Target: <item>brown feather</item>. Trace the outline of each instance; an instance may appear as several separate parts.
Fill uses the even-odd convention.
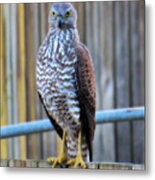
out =
[[[90,55],[86,47],[85,47],[81,42],[77,48],[78,61],[77,65],[77,69],[78,89],[78,95],[80,103],[80,108],[81,112],[80,115],[80,119],[82,123],[83,133],[85,135],[89,151],[90,157],[91,160],[92,152],[92,148],[91,146],[94,135],[95,127],[95,120],[96,100],[96,88],[95,75],[93,63]]]

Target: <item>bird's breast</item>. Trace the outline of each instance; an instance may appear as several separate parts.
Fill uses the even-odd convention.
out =
[[[38,71],[43,75],[40,77],[39,86],[39,90],[42,95],[45,104],[48,110],[53,117],[57,120],[59,124],[67,125],[68,123],[71,125],[75,125],[79,124],[80,111],[78,97],[77,79],[76,76],[75,64],[77,63],[77,59],[76,52],[74,46],[73,47],[71,42],[67,44],[68,40],[68,38],[65,42],[65,38],[61,39],[56,38],[56,39],[49,44],[45,49],[44,56],[45,61],[43,67]]]

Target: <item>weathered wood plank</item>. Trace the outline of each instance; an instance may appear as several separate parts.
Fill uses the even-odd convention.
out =
[[[27,118],[26,119],[27,112],[26,103],[27,105],[26,98],[26,67],[25,42],[25,11],[24,4],[18,4],[18,40],[19,44],[18,49],[18,86],[18,103],[19,111],[18,115],[20,123],[21,122],[25,122]],[[20,158],[25,159],[27,155],[26,146],[26,137],[22,136],[19,138],[20,144]]]
[[[128,1],[122,2],[123,1],[119,2],[114,2],[115,29],[114,28],[115,36],[115,61],[114,65],[115,71],[115,100],[116,100],[115,105],[117,107],[128,107],[130,103],[130,93],[129,89],[130,86],[129,81],[130,83],[129,70],[129,43],[128,45],[129,39],[129,6]],[[116,132],[115,137],[116,143],[116,161],[125,162],[129,162],[131,161],[131,157],[130,150],[131,152],[130,139],[130,124],[127,122],[123,123],[117,123],[116,126]]]
[[[113,62],[114,58],[113,49],[114,44],[113,39],[113,27],[114,21],[112,17],[113,17],[113,2],[100,2],[99,7],[101,8],[100,11],[100,17],[99,21],[100,26],[99,33],[100,34],[99,41],[100,42],[99,46],[100,50],[98,51],[102,52],[100,56],[101,60],[98,62],[102,61],[103,64],[102,67],[100,65],[100,77],[101,75],[100,82],[100,89],[101,89],[100,93],[100,97],[104,97],[102,99],[102,104],[100,108],[105,110],[108,109],[113,109],[114,105],[114,89],[113,68]],[[104,152],[103,157],[103,161],[115,161],[115,157],[114,136],[114,125],[110,123],[108,123],[103,125],[101,135],[103,142],[103,151],[100,153]],[[104,21],[101,20],[104,19]]]
[[[6,43],[6,38],[4,34],[5,30],[5,26],[4,11],[4,5],[0,4],[0,38],[0,71],[2,75],[1,78],[0,95],[0,100],[1,98],[0,105],[0,126],[7,125],[7,118],[8,120],[7,111],[7,93],[6,88],[7,84],[4,82],[8,81],[6,79],[6,53],[5,49]],[[6,140],[0,140],[0,157],[3,158],[8,158],[8,141]]]
[[[38,164],[39,163],[35,160],[26,160],[25,166],[29,168],[37,168]]]
[[[87,163],[87,169],[92,169],[109,170],[144,170],[145,168],[143,164],[139,164],[123,163],[111,163],[107,162],[103,163],[93,162],[91,163]],[[22,167],[44,168],[50,168],[50,166],[48,162],[44,160],[12,160],[5,160],[1,159],[0,161],[1,167],[19,167],[24,168]]]
[[[34,52],[34,10],[32,4],[27,3],[29,4],[24,4],[25,8],[25,36],[26,60],[26,75],[25,73],[26,79],[26,102],[28,102],[27,105],[27,118],[29,121],[33,121],[36,117],[36,109],[34,108],[35,106],[35,92],[36,86],[34,82],[35,82],[35,65],[36,58],[33,52]],[[31,135],[27,136],[27,158],[35,159],[39,158],[37,156],[38,152],[37,145],[37,140],[36,135]]]
[[[7,114],[8,114],[7,118],[8,124],[12,124],[14,123],[12,118],[14,114],[13,109],[13,93],[12,95],[13,89],[13,82],[12,67],[11,50],[11,45],[10,41],[11,37],[11,5],[9,4],[5,4],[4,7],[5,26],[6,28],[5,34],[6,40],[6,46],[5,48],[7,49],[6,54],[6,80],[7,90],[6,88],[7,94]],[[14,139],[8,139],[8,158],[13,158],[14,156]]]
[[[95,41],[95,45],[96,49],[92,52],[94,53],[95,50],[96,54],[94,56],[95,63],[97,64],[96,66],[97,72],[96,76],[98,89],[97,92],[98,96],[97,99],[97,108],[100,109],[109,109],[113,108],[113,77],[112,72],[113,68],[112,64],[113,60],[113,51],[112,53],[113,47],[113,39],[113,25],[112,12],[113,14],[112,2],[99,2],[98,4],[97,2],[98,8],[96,12],[96,15],[98,11],[98,15],[96,18],[97,23],[94,27],[95,29],[93,30],[94,34],[94,39],[98,39]],[[114,143],[114,136],[113,125],[111,124],[106,124],[101,126],[97,126],[96,131],[97,132],[95,136],[94,145],[94,147],[101,147],[99,148],[94,148],[94,160],[101,161],[114,161],[115,157],[114,158],[115,155],[114,150],[115,152]],[[102,99],[99,97],[103,97]]]
[[[99,169],[106,170],[144,170],[144,165],[138,164],[133,164],[127,163],[129,164],[125,163],[100,163],[99,165]]]
[[[90,44],[89,42],[88,47],[89,49],[94,63],[95,69],[99,69],[96,71],[95,70],[96,80],[96,86],[97,92],[98,92],[96,96],[97,100],[97,109],[101,109],[102,107],[102,100],[99,101],[100,97],[101,95],[102,97],[102,88],[100,88],[101,80],[103,74],[104,68],[103,60],[101,59],[103,56],[104,55],[100,53],[100,46],[99,41],[100,43],[100,38],[102,38],[101,41],[103,41],[103,38],[99,36],[101,35],[99,34],[100,28],[99,30],[100,26],[104,23],[100,22],[99,24],[99,5],[97,2],[93,2],[88,6],[90,6],[89,11],[89,29],[86,30],[91,32],[89,32],[90,34],[89,38]],[[104,159],[104,149],[103,134],[102,135],[103,130],[103,126],[96,126],[96,133],[95,135],[93,147],[99,147],[97,148],[93,148],[93,153],[94,157],[93,160],[98,161],[103,161]],[[99,155],[102,154],[102,156]],[[103,47],[102,45],[101,47]],[[102,50],[103,52],[103,49]]]
[[[130,2],[131,7],[130,12],[131,10],[131,22],[130,20],[131,26],[131,63],[131,70],[132,82],[131,86],[132,98],[132,105],[135,106],[139,105],[144,104],[144,64],[145,60],[144,37],[144,29],[144,24],[145,2],[143,1],[136,1],[134,2]],[[133,162],[138,163],[143,163],[144,161],[144,130],[145,132],[144,122],[133,122],[132,125],[133,133],[132,131],[133,137]]]
[[[10,41],[11,47],[11,52],[12,70],[12,77],[13,85],[12,90],[13,106],[13,115],[12,120],[13,118],[13,123],[18,123],[18,99],[17,78],[17,46],[18,46],[17,41],[17,4],[12,4],[11,7],[11,37]],[[20,153],[19,152],[19,138],[14,138],[14,158],[18,158]]]

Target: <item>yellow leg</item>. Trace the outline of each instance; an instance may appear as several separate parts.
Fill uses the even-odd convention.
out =
[[[82,157],[81,147],[82,141],[82,137],[81,130],[78,135],[78,151],[77,156],[73,159],[71,159],[67,161],[67,165],[72,165],[73,163],[74,167],[74,168],[78,167],[80,164],[82,168],[86,168],[87,166]]]
[[[63,131],[63,135],[62,144],[60,155],[57,157],[50,157],[46,160],[49,162],[52,162],[53,163],[51,167],[54,168],[59,164],[63,162],[67,159],[65,152],[65,143],[66,135],[66,131]]]

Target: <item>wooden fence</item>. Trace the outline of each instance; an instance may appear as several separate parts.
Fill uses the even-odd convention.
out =
[[[97,91],[97,109],[111,109],[121,107],[144,106],[144,67],[145,63],[144,58],[144,26],[145,4],[143,0],[138,1],[104,2],[97,2],[73,3],[78,11],[78,27],[81,41],[85,43],[89,49],[92,55],[96,71]],[[48,11],[51,3],[44,3],[34,4],[0,4],[0,11],[1,17],[0,24],[0,53],[1,75],[1,91],[0,96],[1,100],[1,125],[11,124],[39,119],[46,117],[45,113],[36,94],[35,75],[36,55],[39,47],[48,30]],[[128,122],[110,123],[97,126],[94,142],[94,161],[100,161],[127,162],[144,163],[144,121],[136,122]],[[58,150],[59,140],[54,131],[39,134],[31,135],[7,139],[9,140],[1,140],[1,156],[3,159],[7,158],[20,159],[46,159],[48,156],[55,155]]]

